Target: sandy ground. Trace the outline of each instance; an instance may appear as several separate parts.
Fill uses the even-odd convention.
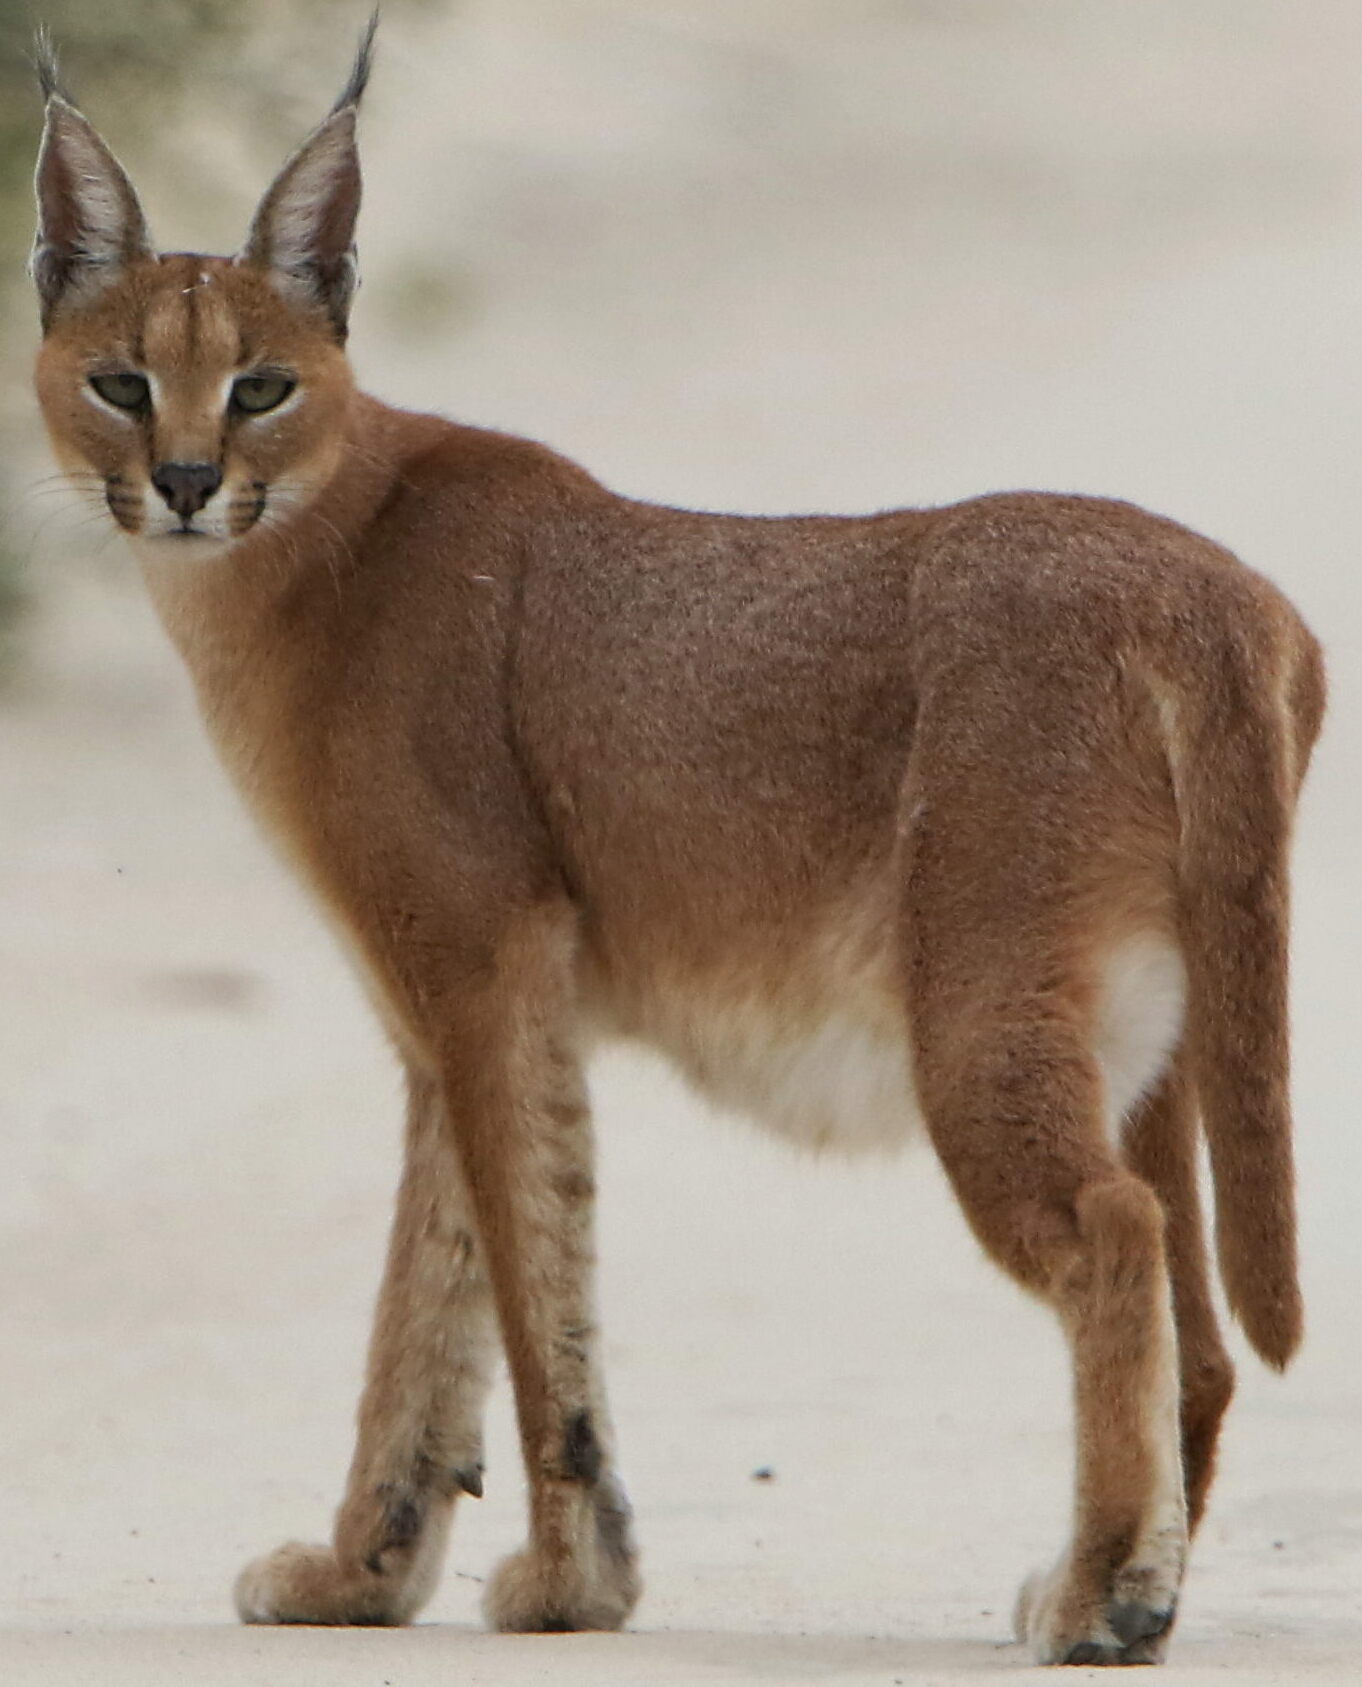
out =
[[[1007,1635],[1016,1582],[1061,1542],[1070,1477],[1066,1366],[1051,1322],[980,1260],[926,1155],[885,1166],[812,1165],[694,1107],[659,1066],[618,1055],[596,1075],[603,1163],[602,1290],[614,1403],[645,1551],[648,1592],[628,1635],[509,1640],[477,1631],[479,1579],[520,1538],[522,1491],[504,1386],[493,1408],[488,1499],[464,1508],[442,1590],[421,1626],[402,1632],[255,1631],[232,1625],[226,1591],[241,1560],[289,1535],[323,1532],[338,1494],[398,1152],[398,1074],[332,946],[239,814],[194,722],[187,690],[119,554],[82,566],[36,504],[30,546],[47,594],[28,681],[0,707],[0,1129],[8,1170],[1,1186],[0,1682],[67,1684],[776,1683],[966,1683],[1025,1670]],[[370,184],[355,351],[367,383],[388,397],[547,437],[627,492],[761,510],[931,502],[1012,484],[1123,493],[1203,527],[1282,583],[1329,643],[1335,709],[1306,804],[1298,854],[1297,1086],[1310,1343],[1287,1379],[1267,1378],[1248,1356],[1166,1681],[1356,1682],[1362,1674],[1362,1398],[1359,1057],[1349,966],[1362,948],[1359,510],[1362,226],[1362,13],[1349,3],[960,1],[502,2],[388,27],[366,132]],[[191,206],[157,219],[170,240],[234,241],[239,225]]]

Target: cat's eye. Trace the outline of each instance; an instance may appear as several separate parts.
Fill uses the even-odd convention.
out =
[[[148,407],[150,400],[150,390],[148,380],[144,376],[130,372],[117,372],[91,376],[90,384],[97,394],[108,403],[124,410],[141,410]]]
[[[239,376],[232,384],[231,402],[233,409],[250,414],[259,414],[276,408],[294,389],[296,383],[290,376],[273,374]]]

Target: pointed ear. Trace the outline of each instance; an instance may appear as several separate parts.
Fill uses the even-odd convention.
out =
[[[126,173],[90,123],[58,88],[55,60],[45,39],[39,38],[37,64],[46,102],[46,118],[36,177],[38,226],[30,268],[38,291],[44,333],[60,303],[86,303],[121,274],[128,262],[154,254],[141,208]]]
[[[350,305],[357,280],[354,234],[361,196],[361,176],[356,137],[357,108],[369,77],[377,12],[364,33],[351,76],[329,115],[284,166],[261,201],[238,262],[266,270],[283,297],[326,314],[340,342],[346,338]]]

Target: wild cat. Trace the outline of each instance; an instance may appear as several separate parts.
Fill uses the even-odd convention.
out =
[[[1058,1314],[1072,1347],[1077,1441],[1073,1538],[1053,1571],[1025,1585],[1018,1630],[1043,1663],[1140,1663],[1163,1656],[1233,1381],[1210,1296],[1195,1169],[1199,1117],[1211,1150],[1220,1269],[1230,1305],[1265,1361],[1284,1367],[1300,1340],[1287,1082],[1287,851],[1293,808],[1324,708],[1320,649],[1279,591],[1213,543],[1129,504],[1026,492],[860,517],[737,518],[624,499],[542,445],[395,409],[355,390],[345,353],[360,185],[355,116],[370,71],[371,26],[340,99],[267,190],[239,255],[157,254],[129,179],[39,54],[46,108],[33,271],[43,311],[37,389],[59,462],[106,503],[193,678],[209,733],[242,795],[354,951],[408,1078],[407,1150],[348,1485],[330,1546],[289,1544],[244,1569],[235,1596],[247,1622],[405,1623],[434,1589],[456,1499],[482,1491],[481,1411],[498,1336],[513,1378],[529,1492],[529,1544],[491,1579],[485,1612],[503,1630],[617,1628],[640,1594],[629,1506],[616,1471],[593,1306],[593,1148],[581,1066],[596,1037],[635,1037],[663,1050],[700,1090],[805,1144],[886,1146],[926,1131],[983,1248]]]

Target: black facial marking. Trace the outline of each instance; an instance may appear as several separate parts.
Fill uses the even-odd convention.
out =
[[[142,506],[142,498],[140,494],[127,487],[122,474],[110,473],[105,479],[105,496],[107,505],[116,523],[126,531],[137,532]]]

